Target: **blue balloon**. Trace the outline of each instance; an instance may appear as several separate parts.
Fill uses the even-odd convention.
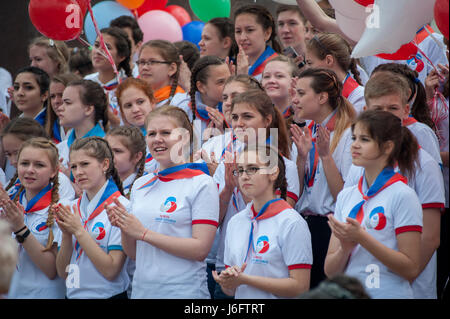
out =
[[[199,47],[199,42],[201,41],[201,37],[202,31],[205,25],[205,23],[200,21],[192,21],[182,27],[183,36],[183,40],[185,40],[193,43]]]
[[[131,11],[122,5],[117,2],[113,1],[104,1],[98,3],[92,7],[94,17],[100,30],[106,28],[110,26],[110,22],[116,18],[124,15],[134,17]],[[84,31],[87,39],[90,44],[94,44],[97,37],[94,25],[91,18],[89,10],[85,18]]]

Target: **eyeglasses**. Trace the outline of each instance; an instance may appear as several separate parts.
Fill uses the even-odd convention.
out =
[[[242,177],[244,173],[244,172],[248,175],[246,176],[251,176],[255,175],[258,171],[262,169],[261,167],[250,167],[246,169],[241,168],[236,170],[233,170],[233,175],[236,176]]]
[[[156,64],[170,64],[171,62],[164,61],[150,60],[139,60],[135,63],[139,66],[143,66],[147,65],[148,66],[152,66]]]

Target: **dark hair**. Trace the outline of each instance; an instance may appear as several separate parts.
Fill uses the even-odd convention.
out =
[[[95,112],[94,123],[101,123],[105,131],[107,127],[108,123],[108,110],[109,104],[108,99],[101,85],[93,81],[85,79],[71,82],[66,86],[76,86],[80,87],[79,93],[81,102],[85,105],[93,105]]]
[[[54,137],[53,125],[57,118],[56,114],[55,113],[51,104],[51,95],[50,97],[51,92],[49,90],[49,95],[47,112],[46,121],[44,127],[49,137],[52,138]],[[52,78],[50,83],[58,83],[63,84],[65,88],[69,83],[73,81],[80,80],[81,78],[77,75],[73,73],[61,73],[63,74],[58,74],[56,75]]]
[[[20,69],[19,70],[16,75],[15,77],[16,79],[18,75],[22,73],[29,73],[33,74],[34,77],[39,86],[41,94],[45,94],[49,89],[50,82],[50,78],[48,74],[43,70],[37,67],[31,66],[27,66]]]
[[[117,186],[121,194],[124,195],[122,183],[118,174],[117,170],[114,165],[114,154],[106,140],[100,137],[88,137],[76,139],[70,148],[70,153],[74,151],[81,150],[86,150],[90,156],[101,162],[105,159],[109,159],[109,166],[105,176],[107,180],[110,178],[112,178]]]
[[[184,63],[185,61],[188,66],[191,71],[195,63],[200,57],[200,55],[199,50],[197,46],[191,42],[186,40],[184,41],[179,41],[174,43],[178,50],[180,55],[184,56],[183,57]]]
[[[231,58],[236,58],[237,55],[239,51],[239,48],[235,39],[234,29],[234,25],[233,21],[229,18],[223,17],[217,17],[219,18],[214,18],[208,21],[207,24],[210,24],[214,26],[219,32],[221,39],[225,39],[227,37],[231,38],[232,44],[230,48],[228,56]]]
[[[196,100],[195,95],[198,90],[197,85],[198,80],[202,83],[206,84],[207,80],[210,75],[209,68],[211,66],[217,66],[224,65],[224,63],[221,59],[216,56],[204,56],[199,59],[195,64],[192,70],[190,92],[189,91],[191,101],[191,105],[193,116],[194,121],[196,117]]]
[[[294,5],[280,5],[277,7],[276,14],[278,17],[279,15],[279,14],[287,11],[292,12],[294,12],[298,14],[303,24],[306,24],[307,20],[298,6]]]
[[[387,111],[369,110],[361,113],[352,126],[352,133],[356,124],[361,123],[367,131],[371,138],[373,138],[377,143],[381,151],[387,142],[391,140],[394,144],[394,148],[387,161],[387,165],[393,167],[397,163],[402,174],[409,178],[414,177],[415,168],[418,161],[418,154],[419,146],[415,137],[408,128],[403,126],[401,119]]]
[[[143,33],[136,19],[130,16],[123,15],[118,17],[114,19],[110,22],[110,27],[117,27],[122,29],[125,28],[130,28],[132,32],[132,36],[133,40],[136,44],[142,41],[143,41],[144,34]]]
[[[69,63],[68,61],[70,72],[77,72],[83,77],[94,72],[94,67],[93,69],[92,61],[89,49],[82,47],[84,48],[74,48],[71,53],[69,59]]]
[[[274,128],[278,130],[278,151],[288,159],[290,155],[290,148],[291,144],[289,140],[287,127],[284,119],[280,112],[273,104],[269,96],[264,91],[258,90],[250,90],[246,92],[238,94],[233,98],[231,109],[232,112],[236,104],[244,103],[253,107],[266,119],[269,115],[272,117],[272,121],[267,128],[267,136],[270,136],[270,129]]]
[[[350,46],[346,40],[338,34],[332,33],[321,33],[314,36],[307,44],[307,49],[313,51],[316,56],[321,60],[324,60],[328,54],[332,55],[341,69],[346,72],[351,71],[355,79],[359,85],[362,85],[362,82],[360,78],[360,74],[357,68],[357,63],[355,59],[351,58],[351,54],[352,50]]]
[[[128,77],[132,77],[132,71],[130,66],[131,52],[131,45],[130,41],[126,32],[121,29],[117,27],[112,27],[106,28],[100,30],[101,34],[106,34],[114,38],[115,44],[117,51],[118,56],[126,58],[116,67],[120,70],[122,68],[125,72]]]
[[[397,63],[387,63],[378,65],[373,71],[372,74],[384,71],[394,73],[400,75],[405,78],[408,82],[411,89],[411,94],[408,100],[409,103],[414,97],[416,95],[414,103],[411,107],[410,113],[412,114],[415,119],[427,125],[431,128],[436,132],[436,126],[431,117],[431,113],[427,103],[427,100],[425,88],[422,82],[418,81],[418,72],[411,69],[406,65]]]
[[[370,296],[366,292],[363,286],[359,280],[355,278],[342,274],[335,276],[331,278],[328,278],[321,282],[318,286],[311,290],[299,296],[300,299],[370,299]]]
[[[356,115],[353,105],[344,97],[342,95],[342,82],[338,80],[336,73],[333,71],[328,69],[314,68],[310,68],[301,72],[299,78],[312,78],[310,85],[314,92],[317,94],[324,92],[328,93],[328,102],[334,111],[337,109],[334,135],[331,141],[330,146],[331,152],[334,152],[343,133],[350,126]]]
[[[264,6],[260,5],[253,4],[249,4],[241,7],[236,10],[234,16],[234,22],[238,16],[242,14],[251,14],[255,16],[257,23],[261,25],[264,30],[272,29],[271,35],[269,39],[272,45],[271,46],[275,52],[280,53],[282,52],[282,48],[280,44],[276,38],[276,28],[275,21],[272,15]]]

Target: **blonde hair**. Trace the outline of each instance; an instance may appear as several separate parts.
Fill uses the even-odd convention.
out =
[[[59,170],[59,157],[58,150],[54,144],[49,140],[45,138],[38,137],[27,140],[23,143],[20,149],[18,154],[18,158],[20,158],[20,154],[25,148],[29,147],[41,149],[46,151],[51,165],[56,172],[55,176],[50,180],[52,186],[50,207],[48,211],[48,215],[46,225],[48,227],[49,231],[46,247],[43,251],[48,251],[52,248],[54,237],[52,229],[55,220],[54,217],[55,212],[53,207],[59,200],[59,180],[58,176]],[[22,185],[20,189],[16,195],[15,199],[16,201],[24,188]]]
[[[398,95],[401,99],[402,104],[404,105],[408,104],[409,97],[410,87],[406,79],[399,75],[389,72],[377,72],[371,76],[369,80],[366,84],[364,91],[364,96],[367,103],[369,105],[371,99],[378,98],[389,95]]]
[[[68,63],[70,55],[70,51],[65,43],[66,42],[53,40],[45,37],[37,37],[31,42],[28,48],[29,50],[33,46],[37,46],[47,48],[46,52],[50,59],[56,63],[58,72],[56,73],[64,73],[69,71]]]

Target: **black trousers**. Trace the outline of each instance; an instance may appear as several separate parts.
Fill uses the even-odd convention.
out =
[[[328,224],[328,218],[320,216],[308,216],[303,216],[308,225],[311,235],[312,248],[313,256],[313,263],[311,271],[311,278],[310,287],[311,289],[315,287],[322,281],[327,278],[324,272],[324,264],[326,256],[331,235],[331,230]]]

